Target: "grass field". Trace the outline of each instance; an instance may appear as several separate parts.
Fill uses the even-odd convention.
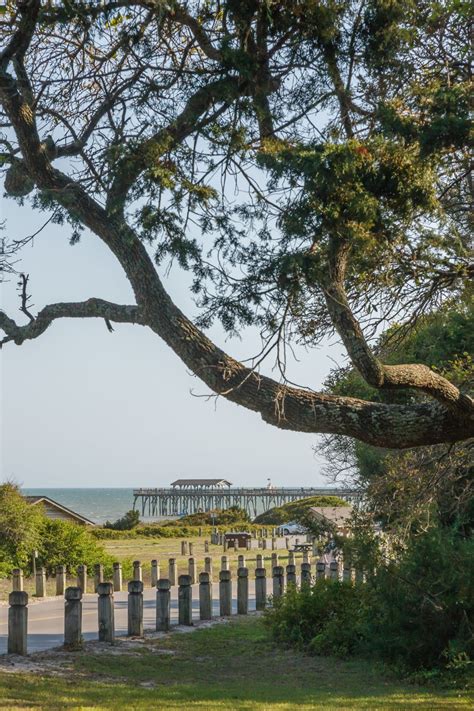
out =
[[[0,707],[11,710],[18,709],[160,709],[203,711],[277,711],[295,709],[299,711],[361,709],[385,711],[409,709],[432,711],[443,709],[453,711],[472,708],[473,698],[466,692],[431,689],[405,684],[384,675],[376,668],[365,662],[309,657],[273,646],[260,618],[248,617],[186,634],[172,633],[161,639],[149,640],[133,647],[116,648],[114,655],[106,652],[68,655],[66,666],[50,675],[42,675],[0,672]]]
[[[157,558],[160,562],[162,576],[167,577],[168,559],[173,556],[177,562],[178,574],[188,573],[188,556],[181,556],[181,538],[136,538],[132,539],[105,540],[100,542],[113,559],[120,562],[138,560],[143,563],[143,578],[146,585],[150,580],[150,561]],[[204,558],[208,555],[212,557],[214,569],[217,574],[220,567],[220,558],[224,554],[222,546],[210,545],[209,553],[205,553],[204,546],[204,538],[195,538],[189,539],[193,544],[193,555],[197,562],[199,572],[204,569]],[[246,564],[251,570],[255,569],[257,552],[263,554],[269,572],[271,567],[271,550],[255,550],[247,551],[243,549],[239,553],[245,554]],[[11,588],[10,579],[0,579],[0,600],[6,601]],[[231,570],[235,572],[237,568],[237,556],[231,549],[225,553],[228,556]],[[25,579],[24,588],[31,597],[35,594],[34,579]],[[288,554],[286,548],[276,551],[282,564],[286,566]],[[47,592],[50,596],[55,594],[55,580],[52,578],[47,581]],[[89,592],[93,592],[93,571],[89,571]],[[68,585],[76,585],[76,577],[68,577]],[[297,559],[302,560],[301,554]]]

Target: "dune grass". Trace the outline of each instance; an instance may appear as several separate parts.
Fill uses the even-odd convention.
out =
[[[161,639],[149,640],[139,646],[118,648],[113,655],[98,649],[96,653],[77,653],[67,668],[51,676],[16,673],[0,673],[0,707],[11,709],[160,709],[203,711],[275,711],[295,709],[299,711],[361,709],[387,711],[395,709],[452,710],[472,708],[473,699],[468,693],[455,690],[441,690],[408,685],[382,674],[379,669],[367,662],[308,657],[276,646],[272,643],[260,619],[252,616],[186,634],[172,633]]]

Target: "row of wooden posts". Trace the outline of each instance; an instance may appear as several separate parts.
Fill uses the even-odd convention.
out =
[[[35,597],[47,597],[46,578],[46,570],[38,566],[35,576]],[[66,566],[58,565],[55,572],[56,595],[64,595],[66,587]],[[113,565],[113,587],[115,592],[121,592],[123,585],[122,564],[116,561]],[[85,594],[88,584],[88,570],[86,565],[78,565],[77,570],[77,585]],[[13,569],[12,574],[12,591],[24,591],[24,577],[22,569]],[[172,585],[176,585],[178,577],[178,567],[176,558],[168,558],[168,578]],[[151,562],[151,586],[155,587],[160,575],[160,562],[154,558]],[[188,573],[191,577],[193,585],[198,581],[197,560],[191,556],[188,560]],[[94,569],[94,589],[97,593],[98,584],[104,581],[104,570],[102,564],[95,564]],[[143,580],[142,565],[140,561],[133,561],[133,580]],[[208,556],[204,558],[204,570],[210,574],[212,580],[213,561],[212,557]],[[221,569],[229,570],[230,562],[228,556],[224,555],[221,558]],[[264,567],[264,558],[262,554],[256,554],[256,567]],[[241,553],[237,559],[239,569],[246,566],[245,556]],[[295,553],[289,550],[288,563],[295,566],[296,560]],[[272,553],[271,560],[272,568],[278,565],[278,553]],[[306,551],[303,555],[303,562],[308,563],[311,559]]]
[[[28,595],[24,590],[13,590],[9,596],[8,633],[8,654],[27,655]],[[81,647],[82,642],[82,603],[83,589],[79,586],[65,588],[64,645],[69,648]],[[114,583],[101,581],[97,583],[98,605],[98,637],[100,641],[113,643],[115,636],[114,609]],[[143,636],[143,580],[134,578],[128,584],[128,636]],[[171,626],[170,606],[172,581],[167,578],[159,578],[156,582],[156,631],[168,631]],[[178,624],[189,626],[193,625],[192,612],[192,575],[186,574],[178,577]],[[297,585],[297,569],[295,563],[289,563],[285,568],[277,564],[272,571],[272,599],[284,595],[286,571],[286,586]],[[212,620],[212,572],[204,571],[199,574],[199,615],[201,620]],[[228,616],[232,614],[232,575],[228,567],[219,571],[219,616]],[[247,615],[249,602],[248,567],[239,567],[237,571],[237,614]],[[260,564],[255,570],[255,599],[257,611],[264,610],[269,602],[267,591],[267,570]],[[312,584],[311,564],[304,561],[301,565],[300,581],[302,586]],[[340,574],[338,562],[334,561],[329,564],[329,579],[339,580]],[[316,565],[316,581],[326,577],[326,564],[320,561]],[[352,568],[344,566],[342,580],[353,581]],[[356,581],[362,579],[356,572]]]

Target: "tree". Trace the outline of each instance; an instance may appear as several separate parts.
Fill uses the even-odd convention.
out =
[[[71,225],[73,244],[86,227],[111,250],[132,286],[136,303],[123,306],[92,297],[83,303],[50,303],[33,316],[29,308],[28,275],[20,275],[21,310],[29,321],[22,326],[0,311],[4,340],[19,345],[43,334],[55,319],[99,317],[112,329],[112,322],[140,324],[154,331],[213,392],[260,414],[265,421],[283,429],[351,436],[375,445],[402,448],[465,440],[474,434],[474,402],[451,381],[424,363],[387,364],[370,343],[380,324],[397,319],[407,326],[449,296],[457,295],[474,272],[469,234],[472,187],[468,165],[469,85],[467,4],[337,0],[289,2],[171,2],[166,6],[153,0],[116,0],[98,4],[66,2],[60,5],[23,0],[4,9],[0,96],[7,132],[3,138],[6,194]],[[291,386],[284,377],[284,348],[295,339],[312,347],[335,330],[355,367],[370,387],[388,393],[410,390],[414,397],[403,403],[328,394]],[[278,382],[247,366],[226,354],[177,308],[162,285],[156,265],[168,256],[176,257],[182,267],[192,269],[204,326],[217,316],[230,331],[249,323],[259,324],[267,341],[261,357],[275,351],[282,375]],[[234,175],[247,184],[252,199],[233,208],[225,192],[216,188]],[[2,268],[14,271],[17,253],[24,244],[5,242]],[[204,239],[191,237],[189,224],[198,224]]]
[[[27,567],[31,560],[33,551],[38,548],[40,540],[39,529],[43,519],[43,513],[40,506],[32,506],[23,498],[18,487],[14,484],[8,482],[0,485],[0,570],[3,566],[8,574],[14,566]]]

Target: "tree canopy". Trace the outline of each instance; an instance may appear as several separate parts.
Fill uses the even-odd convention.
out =
[[[49,304],[33,315],[29,307],[28,276],[20,273],[22,324],[0,311],[3,342],[20,344],[43,335],[53,321],[63,318],[103,318],[111,330],[113,322],[139,324],[154,331],[213,392],[260,414],[265,421],[283,429],[350,436],[377,446],[404,448],[466,440],[474,435],[474,401],[454,380],[422,361],[391,362],[373,346],[381,325],[397,323],[400,334],[448,299],[465,298],[474,272],[472,257],[472,180],[469,167],[469,4],[462,2],[401,2],[394,0],[208,1],[113,0],[99,3],[22,1],[9,3],[1,15],[0,98],[2,109],[1,157],[6,195],[48,215],[48,221],[69,224],[72,245],[87,228],[110,249],[132,287],[135,303],[124,306],[92,297],[84,302]],[[318,392],[289,384],[285,377],[285,352],[295,342],[312,347],[335,332],[342,341],[351,363],[370,388],[370,394]],[[265,345],[252,367],[235,360],[205,336],[204,329],[217,317],[231,333],[250,323],[261,327]],[[191,322],[171,300],[159,276],[160,265],[171,259],[194,273],[193,292],[201,309],[198,323]],[[18,253],[31,238],[19,242],[6,238],[0,259],[4,273],[18,270]],[[259,374],[259,362],[275,355],[281,376],[277,381]],[[395,395],[381,398],[370,395],[374,390]]]

